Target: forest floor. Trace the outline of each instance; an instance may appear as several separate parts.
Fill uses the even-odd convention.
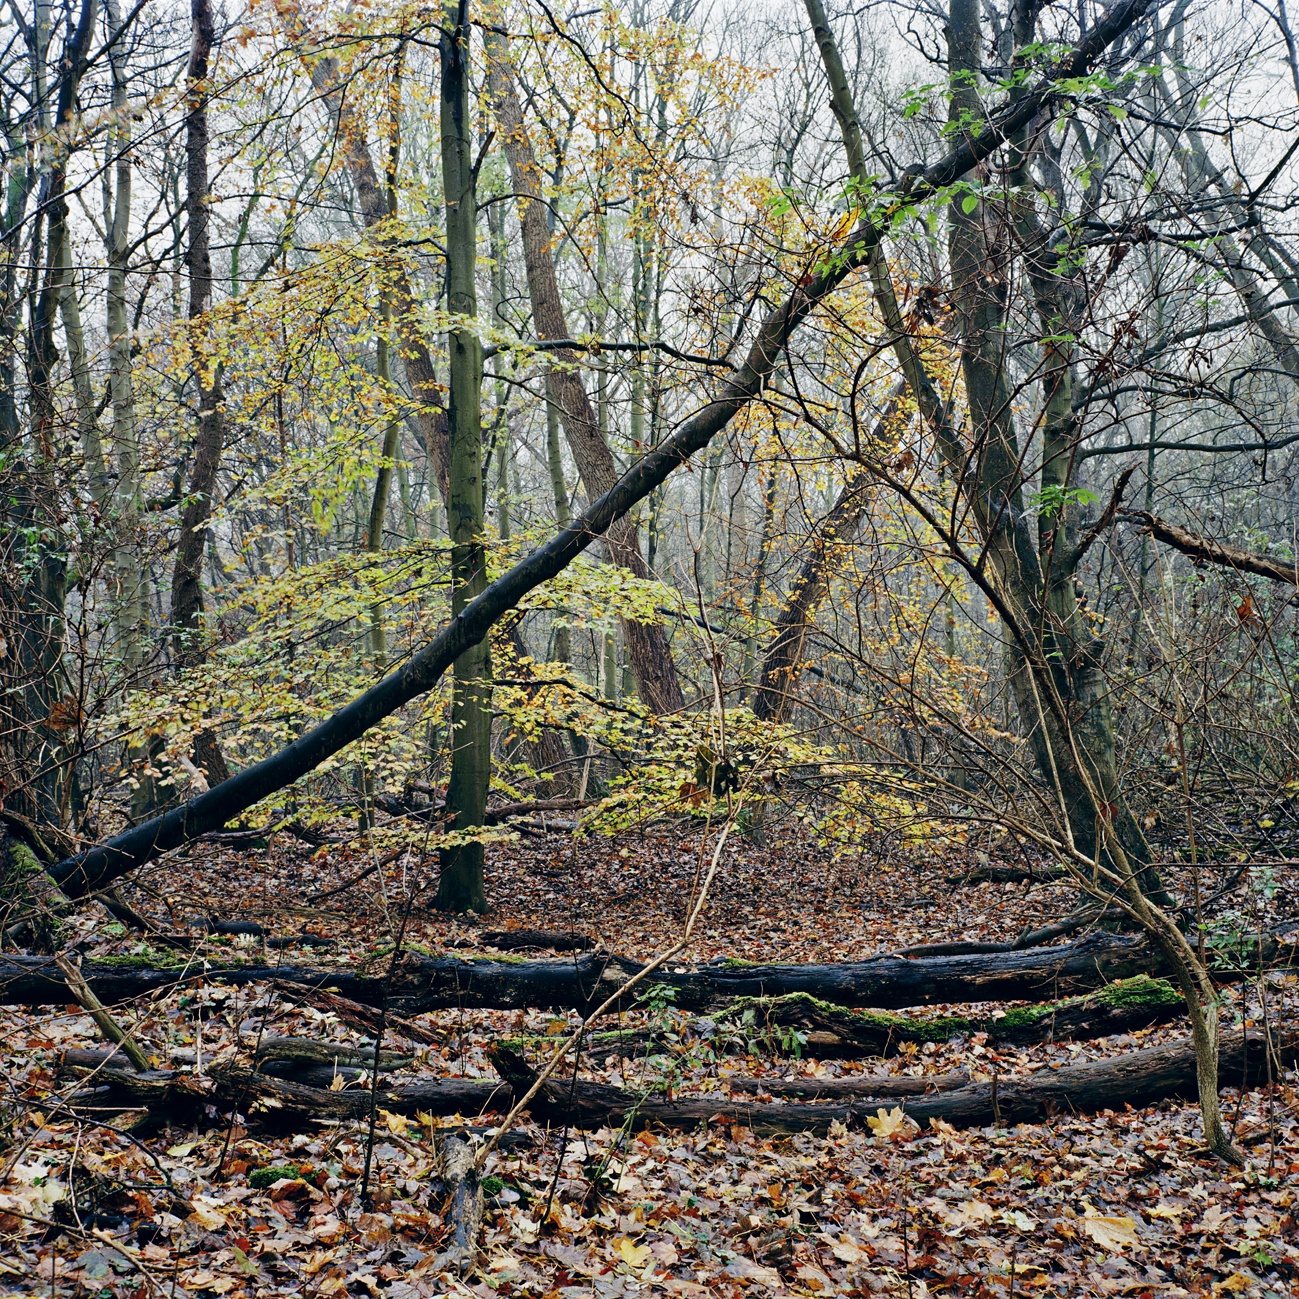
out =
[[[77,1007],[1,1008],[0,1293],[66,1295],[488,1296],[974,1295],[1299,1296],[1299,1073],[1285,1073],[1266,1091],[1223,1090],[1225,1119],[1253,1165],[1233,1171],[1205,1151],[1198,1109],[1182,1102],[966,1131],[885,1115],[860,1131],[835,1124],[828,1136],[761,1137],[728,1121],[686,1130],[563,1132],[516,1120],[531,1143],[490,1155],[479,1268],[461,1279],[447,1265],[446,1195],[432,1131],[456,1122],[378,1114],[371,1204],[359,1204],[367,1125],[344,1121],[289,1132],[212,1108],[197,1121],[132,1128],[141,1114],[70,1110],[66,1098],[85,1083],[58,1073],[58,1052],[104,1045],[90,1017]],[[405,919],[404,941],[433,951],[486,952],[485,932],[521,928],[583,933],[621,955],[645,960],[677,940],[712,846],[690,828],[605,841],[552,833],[490,848],[487,890],[495,910],[480,922],[430,912],[436,869],[413,853],[326,900],[311,900],[363,871],[373,857],[348,847],[315,851],[280,836],[264,851],[200,848],[152,869],[126,896],[173,933],[206,917],[259,923],[271,934],[332,938],[329,962],[352,961],[391,941]],[[1069,911],[1074,895],[1063,884],[963,884],[980,862],[1021,860],[1014,844],[957,845],[837,859],[793,830],[778,829],[767,847],[732,838],[684,962],[727,956],[754,961],[833,962],[944,940],[1003,941]],[[994,1050],[981,1035],[862,1061],[774,1055],[759,1041],[737,1054],[714,1054],[682,1013],[662,1004],[622,1020],[654,1019],[675,1046],[649,1058],[582,1066],[584,1078],[726,1101],[736,1080],[966,1072],[979,1079],[1049,1069],[1184,1035],[1182,1023],[1096,1041]],[[156,1058],[229,1059],[263,1034],[361,1041],[338,1021],[264,986],[197,988],[193,984],[115,1012]],[[402,1077],[496,1078],[485,1050],[501,1037],[558,1036],[578,1023],[574,1014],[456,1010],[421,1017],[437,1044],[409,1047],[417,1062]],[[1299,979],[1276,971],[1257,982],[1224,986],[1224,1022],[1293,1022]],[[1248,928],[1296,916],[1299,866],[1282,862],[1225,901]],[[89,960],[141,951],[141,940],[87,905],[59,937]],[[208,957],[262,950],[259,938],[204,939]],[[322,962],[319,949],[267,953],[300,966]],[[923,1015],[972,1009],[926,1006]]]

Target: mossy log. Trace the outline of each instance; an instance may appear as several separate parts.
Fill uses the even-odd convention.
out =
[[[825,1133],[833,1121],[860,1128],[882,1108],[900,1107],[923,1128],[933,1117],[958,1128],[1045,1121],[1059,1113],[1078,1113],[1150,1104],[1167,1098],[1196,1099],[1195,1051],[1189,1039],[1096,1061],[974,1083],[958,1089],[913,1097],[860,1097],[850,1104],[799,1103],[749,1104],[723,1101],[719,1098],[670,1101],[605,1085],[567,1078],[547,1080],[529,1108],[537,1120],[589,1129],[610,1126],[689,1128],[712,1121],[741,1124],[760,1135],[800,1132]],[[1267,1041],[1262,1032],[1252,1030],[1223,1034],[1219,1064],[1224,1085],[1251,1087],[1267,1079]],[[513,1050],[499,1045],[488,1052],[502,1079],[521,1095],[536,1079],[535,1071]],[[1286,1064],[1299,1059],[1299,1029],[1272,1038]]]
[[[822,965],[714,963],[694,967],[676,966],[656,971],[653,982],[671,987],[675,1007],[708,1014],[728,1007],[736,998],[804,995],[842,1007],[888,1010],[934,1003],[1034,1001],[1086,994],[1123,979],[1166,974],[1164,960],[1143,936],[1096,933],[1072,944],[1013,952],[906,959],[884,954],[865,961]],[[548,961],[429,956],[408,951],[390,980],[349,969],[308,968],[255,964],[200,968],[182,959],[165,966],[89,961],[81,972],[104,1004],[151,994],[182,982],[237,984],[276,981],[333,989],[352,1000],[378,1006],[387,993],[387,1008],[403,1017],[448,1008],[524,1009],[553,1007],[588,1012],[644,967],[636,961],[601,952]],[[72,998],[52,958],[0,956],[0,1004],[63,1004]],[[1299,955],[1299,926],[1292,926],[1245,945],[1235,956],[1236,970],[1214,970],[1221,979],[1264,965],[1293,965]]]
[[[711,1019],[697,1020],[671,1034],[652,1027],[621,1029],[592,1035],[583,1049],[592,1059],[632,1058],[653,1054],[683,1054],[700,1045],[720,1053],[743,1054],[752,1047],[773,1055],[799,1054],[818,1059],[851,1059],[892,1055],[906,1044],[942,1043],[983,1032],[992,1044],[1021,1045],[1099,1038],[1173,1021],[1186,1012],[1184,998],[1168,982],[1138,975],[1086,996],[970,1017],[951,1016],[923,1019],[877,1011],[854,1010],[799,993],[777,998],[741,998]]]

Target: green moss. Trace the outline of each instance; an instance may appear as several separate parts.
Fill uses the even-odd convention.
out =
[[[251,1171],[248,1175],[248,1184],[255,1189],[267,1189],[276,1182],[285,1179],[298,1179],[302,1171],[298,1168],[287,1166],[275,1166]]]
[[[482,1179],[480,1184],[482,1190],[485,1195],[492,1196],[496,1195],[504,1188],[505,1184],[501,1178],[490,1175]]]
[[[171,949],[160,949],[146,948],[143,952],[104,955],[95,959],[92,966],[108,966],[123,970],[182,967],[189,963],[191,958],[185,954]]]
[[[497,963],[509,965],[519,965],[528,963],[531,958],[512,953],[502,952],[494,955],[472,954],[463,958],[475,963]]]
[[[1147,1006],[1169,1006],[1183,1002],[1183,996],[1167,980],[1141,975],[1109,985],[1096,994],[1101,1000],[1116,1007]]]

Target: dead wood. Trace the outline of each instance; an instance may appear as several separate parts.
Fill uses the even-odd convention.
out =
[[[597,942],[586,935],[574,932],[565,932],[530,929],[485,931],[481,936],[484,944],[506,951],[535,949],[563,951],[587,951],[595,948]]]
[[[748,1093],[765,1093],[774,1097],[817,1099],[840,1099],[865,1097],[878,1099],[903,1098],[953,1091],[969,1086],[973,1080],[967,1072],[925,1076],[856,1076],[847,1078],[735,1079],[730,1084],[733,1090]]]
[[[440,1043],[443,1039],[441,1035],[414,1021],[390,1014],[383,1015],[379,1009],[349,999],[329,990],[279,982],[271,984],[277,993],[296,1004],[303,1004],[334,1014],[341,1023],[372,1035],[384,1028],[413,1041],[431,1045]]]
[[[971,885],[985,882],[1000,883],[1039,883],[1067,879],[1067,873],[1063,868],[1042,866],[1030,868],[987,864],[965,872],[948,876],[945,881],[950,885],[957,886]]]
[[[446,1251],[448,1263],[464,1277],[474,1269],[478,1255],[478,1240],[483,1208],[483,1195],[473,1150],[469,1143],[453,1135],[443,1142],[444,1176],[450,1190],[444,1217],[451,1230],[451,1240]]]
[[[864,961],[822,965],[711,963],[696,967],[677,966],[655,972],[654,982],[673,987],[675,1005],[682,1010],[709,1012],[725,1009],[735,998],[805,995],[846,1008],[896,1009],[932,1003],[1034,1001],[1083,994],[1125,978],[1165,975],[1164,961],[1143,936],[1096,933],[1069,945],[1009,952],[909,960],[885,954]],[[207,969],[134,967],[88,962],[81,973],[105,1005],[149,994],[186,982],[233,984],[275,981],[335,990],[351,1000],[387,1007],[404,1017],[441,1009],[593,1008],[644,967],[640,963],[599,951],[564,960],[508,962],[407,953],[390,981],[355,970],[250,964]],[[50,957],[0,955],[0,1004],[63,1004],[70,998],[67,984]],[[1262,966],[1294,964],[1299,956],[1299,926],[1289,925],[1241,948],[1235,978]],[[1231,978],[1234,972],[1222,970],[1214,977]]]
[[[848,1059],[891,1056],[908,1043],[944,1042],[982,1032],[994,1044],[1022,1045],[1101,1038],[1175,1020],[1185,1013],[1184,998],[1166,981],[1141,978],[1117,982],[1099,993],[1058,1002],[967,1017],[956,1016],[922,1019],[877,1012],[861,1012],[800,995],[741,1000],[711,1019],[698,1020],[670,1034],[656,1027],[611,1030],[590,1036],[585,1049],[593,1059],[633,1058],[650,1054],[683,1054],[700,1047],[721,1053],[746,1053],[752,1046],[775,1055],[799,1053],[815,1059]]]
[[[636,1129],[655,1123],[671,1128],[691,1128],[701,1122],[719,1121],[742,1125],[761,1135],[801,1132],[824,1134],[833,1122],[860,1127],[881,1108],[899,1106],[923,1127],[933,1117],[957,1127],[1044,1121],[1057,1114],[1146,1105],[1167,1098],[1196,1098],[1195,1050],[1188,1039],[1095,1062],[1065,1066],[1020,1077],[1003,1076],[950,1091],[914,1097],[883,1096],[858,1099],[854,1104],[744,1104],[710,1099],[670,1101],[601,1084],[548,1079],[530,1108],[538,1120],[587,1128],[628,1125]],[[1267,1080],[1267,1040],[1260,1031],[1225,1033],[1221,1045],[1221,1075],[1226,1085],[1248,1087]],[[519,1094],[531,1086],[537,1075],[516,1052],[499,1045],[488,1052],[498,1072]],[[1283,1062],[1299,1060],[1299,1030],[1291,1030],[1272,1040]]]
[[[349,1066],[361,1069],[377,1069],[379,1073],[391,1072],[407,1068],[415,1061],[413,1056],[380,1049],[376,1063],[374,1048],[299,1037],[272,1037],[264,1039],[257,1047],[254,1058],[259,1063],[272,1060],[287,1062],[307,1067],[316,1066]]]
[[[1185,554],[1198,566],[1209,564],[1231,568],[1299,587],[1299,567],[1293,560],[1285,561],[1227,546],[1168,522],[1148,512],[1124,510],[1119,512],[1120,517],[1141,522],[1145,532]]]
[[[266,1075],[235,1063],[216,1064],[206,1075],[167,1070],[152,1070],[140,1073],[114,1062],[89,1067],[77,1063],[73,1053],[64,1053],[65,1070],[75,1075],[91,1077],[97,1089],[109,1088],[113,1099],[174,1117],[193,1116],[207,1105],[234,1109],[252,1119],[285,1127],[314,1119],[361,1120],[369,1117],[371,1093],[366,1089],[332,1091]],[[507,1110],[511,1101],[510,1089],[489,1081],[433,1078],[393,1088],[378,1088],[378,1107],[413,1117],[420,1112],[438,1115],[476,1114]],[[102,1090],[94,1103],[104,1104]]]
[[[68,957],[60,955],[55,957],[56,966],[64,978],[77,1002],[88,1012],[105,1037],[124,1053],[137,1071],[146,1071],[149,1067],[149,1062],[143,1050],[104,1008],[79,971]]]

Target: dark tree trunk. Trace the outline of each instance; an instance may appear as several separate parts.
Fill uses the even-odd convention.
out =
[[[1009,1000],[1034,1001],[1091,993],[1121,979],[1167,974],[1164,956],[1144,937],[1099,933],[1067,946],[990,954],[909,959],[885,954],[862,962],[816,965],[710,965],[679,973],[658,971],[654,979],[674,989],[676,1007],[695,1012],[725,1011],[738,998],[805,996],[846,1008],[897,1009],[928,1004]],[[411,1016],[444,1008],[511,1009],[554,1006],[589,1011],[644,967],[633,960],[594,952],[563,960],[516,962],[409,955],[390,981],[362,975],[354,970],[250,965],[208,969],[200,975],[189,974],[182,960],[173,968],[87,963],[83,972],[92,991],[105,1003],[132,999],[181,982],[201,981],[239,985],[271,979],[314,987],[336,987],[342,996],[366,1004],[386,1004],[397,1014]],[[59,971],[46,958],[0,955],[0,1004],[45,1004],[66,1001],[69,992]],[[1299,959],[1299,936],[1269,936],[1240,955],[1240,968],[1280,965]]]
[[[886,1091],[848,1105],[719,1103],[716,1097],[671,1102],[598,1083],[550,1078],[528,1108],[542,1122],[587,1128],[658,1125],[688,1129],[717,1119],[744,1125],[759,1135],[802,1132],[824,1134],[834,1121],[863,1129],[882,1107],[898,1106],[923,1128],[934,1118],[956,1127],[1042,1122],[1056,1115],[1145,1105],[1171,1097],[1192,1100],[1196,1095],[1196,1056],[1190,1043],[1182,1041],[1093,1062],[1067,1066],[1027,1076],[1005,1077],[923,1096],[901,1097]],[[1299,1034],[1290,1029],[1278,1042],[1255,1029],[1223,1035],[1221,1063],[1232,1084],[1248,1088],[1273,1077],[1269,1052],[1277,1052],[1284,1063],[1299,1058]],[[488,1052],[501,1077],[520,1095],[528,1090],[537,1076],[515,1052],[499,1047]]]
[[[68,821],[74,772],[65,739],[81,725],[81,700],[71,692],[62,669],[68,545],[60,496],[59,465],[63,431],[58,425],[54,386],[58,355],[54,335],[63,293],[68,291],[66,176],[78,91],[98,10],[95,0],[85,0],[64,52],[52,136],[46,143],[51,159],[45,210],[47,234],[42,285],[31,312],[28,353],[31,435],[25,447],[19,433],[12,368],[5,373],[0,410],[0,455],[3,459],[0,553],[0,614],[7,651],[0,659],[0,798],[6,807],[32,822],[61,827]],[[6,277],[12,281],[18,230],[33,180],[17,175],[11,183]],[[31,243],[33,277],[40,268],[40,217],[38,213]],[[11,298],[5,297],[6,325],[17,325]],[[31,47],[33,61],[44,59],[46,51]]]
[[[448,0],[443,12],[445,27],[440,41],[442,174],[446,209],[446,274],[448,306],[459,318],[476,318],[476,181],[469,114],[469,33],[464,0]],[[450,475],[448,531],[452,544],[452,615],[457,618],[486,588],[481,416],[482,347],[472,328],[457,328],[448,334],[450,385],[449,417]],[[485,635],[454,660],[451,720],[452,765],[446,804],[453,817],[450,832],[470,836],[484,825],[490,772],[491,690],[490,638]],[[441,875],[435,904],[440,910],[486,912],[483,842],[472,838],[440,851]]]
[[[202,661],[205,655],[203,619],[202,567],[224,444],[224,413],[220,362],[201,354],[194,373],[199,397],[193,461],[183,512],[172,579],[170,616],[177,668],[180,672]],[[213,304],[209,231],[208,123],[209,63],[215,36],[211,0],[190,0],[193,34],[187,77],[188,110],[186,120],[187,191],[186,204],[189,240],[186,258],[189,274],[188,320],[196,335],[203,328],[199,323]],[[212,787],[227,779],[231,774],[211,729],[204,729],[194,738],[194,758]]]

